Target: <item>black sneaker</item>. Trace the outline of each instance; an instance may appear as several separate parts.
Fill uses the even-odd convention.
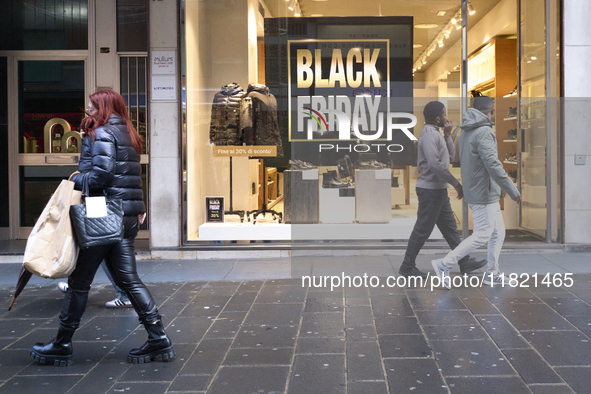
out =
[[[471,256],[465,264],[459,264],[461,274],[468,274],[474,271],[483,267],[487,265],[487,261],[486,259],[482,260],[476,260],[476,259],[472,257]]]
[[[399,270],[399,275],[406,277],[412,277],[416,276],[421,277],[426,279],[428,276],[428,274],[421,271],[415,266],[411,268],[406,268],[402,266]]]

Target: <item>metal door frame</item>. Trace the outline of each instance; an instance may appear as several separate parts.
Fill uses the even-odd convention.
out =
[[[20,227],[20,205],[21,201],[19,172],[21,166],[56,166],[45,162],[46,154],[32,153],[20,153],[18,135],[19,124],[18,103],[19,90],[18,83],[18,62],[23,61],[83,61],[85,78],[84,86],[85,104],[87,100],[88,92],[92,90],[91,71],[91,63],[88,49],[78,51],[12,51],[0,52],[0,56],[6,56],[8,63],[8,95],[12,98],[8,102],[8,107],[9,183],[9,239],[26,239],[33,227]],[[61,154],[61,156],[79,156],[79,154]]]

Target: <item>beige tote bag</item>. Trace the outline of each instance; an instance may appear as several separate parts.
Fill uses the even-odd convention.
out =
[[[39,217],[27,241],[23,264],[26,270],[40,277],[54,279],[68,277],[75,267],[79,249],[75,241],[74,234],[70,219],[70,205],[81,203],[81,191],[74,190],[74,182],[63,180],[52,196]]]

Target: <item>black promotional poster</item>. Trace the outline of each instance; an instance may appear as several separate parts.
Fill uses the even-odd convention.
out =
[[[334,165],[339,158],[348,155],[355,160],[361,154],[370,154],[378,160],[391,165],[410,165],[414,163],[414,141],[413,128],[417,121],[412,112],[412,17],[376,18],[362,17],[357,18],[328,18],[266,19],[266,32],[265,36],[267,85],[275,92],[280,110],[279,121],[286,142],[291,144],[292,158],[320,165]],[[287,30],[286,36],[278,33]]]

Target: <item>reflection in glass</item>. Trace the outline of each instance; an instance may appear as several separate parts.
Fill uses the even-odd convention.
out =
[[[117,50],[120,52],[141,52],[148,51],[148,0],[117,0]]]
[[[19,153],[78,153],[80,141],[78,133],[80,123],[84,113],[85,95],[85,88],[84,61],[20,61],[19,69]]]
[[[0,12],[0,50],[79,50],[88,49],[88,0],[66,0],[45,1],[27,0],[4,0],[2,4],[2,12]]]
[[[546,0],[521,0],[520,75],[521,93],[519,109],[519,126],[522,136],[520,147],[520,158],[521,188],[523,199],[521,207],[521,226],[541,237],[545,237],[547,224],[546,159],[546,138],[547,134],[546,113],[546,45],[545,12],[538,12],[546,8]]]
[[[78,166],[23,166],[19,168],[20,180],[20,227],[32,227],[41,213],[52,194],[57,188],[63,179],[67,179],[73,172],[77,171]]]

